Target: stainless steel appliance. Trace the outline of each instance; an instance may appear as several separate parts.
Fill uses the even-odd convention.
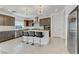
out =
[[[78,10],[77,15],[77,20],[78,18],[77,23],[77,52],[79,55],[79,7],[78,5],[77,12]]]
[[[67,43],[67,47],[70,53],[74,54],[77,53],[77,19],[78,21],[77,17],[78,13],[77,15],[78,9],[78,7],[77,7],[69,14],[68,19],[68,36]]]

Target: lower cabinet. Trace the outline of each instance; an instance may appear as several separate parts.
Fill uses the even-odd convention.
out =
[[[17,30],[16,33],[16,37],[22,37],[23,35],[23,31],[21,30]]]
[[[3,42],[5,38],[3,32],[0,32],[0,43],[2,40]]]
[[[4,32],[0,32],[0,42],[6,41],[12,39],[16,38],[15,37],[15,31],[2,31]]]

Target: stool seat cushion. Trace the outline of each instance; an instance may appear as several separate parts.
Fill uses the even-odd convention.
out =
[[[36,32],[36,37],[38,37],[42,38],[43,37],[43,33],[41,32]]]
[[[23,36],[24,35],[25,36],[29,36],[28,32],[24,32]]]
[[[32,31],[27,32],[29,33],[29,36],[35,37],[35,33],[36,32]]]

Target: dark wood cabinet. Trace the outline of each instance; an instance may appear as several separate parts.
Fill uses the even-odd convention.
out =
[[[10,39],[14,39],[15,37],[15,31],[10,31]]]
[[[15,24],[15,18],[11,16],[4,15],[0,14],[0,26],[14,26]],[[12,39],[16,38],[15,37],[15,31],[1,31],[0,34],[0,42],[5,41]]]
[[[0,32],[0,42],[3,41],[4,41],[4,36],[3,32]]]
[[[17,30],[16,33],[16,37],[22,37],[23,35],[23,31],[21,30]]]
[[[13,39],[15,38],[15,31],[2,31],[4,32],[0,32],[0,42],[1,42]]]
[[[15,24],[15,18],[10,16],[5,15],[1,15],[0,13],[0,26],[14,26]]]
[[[51,36],[51,18],[49,17],[47,18],[40,19],[39,24],[40,22],[40,26],[44,26],[44,30],[49,30],[49,36]]]
[[[32,26],[33,24],[33,20],[24,20],[25,27],[26,26]]]
[[[13,17],[8,16],[4,16],[4,25],[7,26],[14,26],[15,24],[15,18]]]
[[[5,23],[3,23],[4,18],[3,15],[0,15],[0,24],[1,26]]]
[[[40,26],[50,26],[51,18],[49,17],[47,18],[40,19]]]
[[[15,18],[14,17],[10,17],[10,24],[11,26],[15,26]]]
[[[6,26],[10,26],[10,17],[8,16],[4,16],[4,25]]]

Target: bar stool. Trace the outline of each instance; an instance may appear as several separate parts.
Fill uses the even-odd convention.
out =
[[[36,32],[35,35],[36,33],[36,37],[40,38],[39,42],[41,47],[41,38],[45,37],[44,36],[42,32]]]
[[[27,43],[25,44],[29,44],[28,39],[29,33],[27,32],[23,32],[23,35],[27,37]]]
[[[28,34],[29,32],[29,37],[33,37],[33,43],[30,45],[34,45],[34,41],[35,33],[34,31],[29,31]]]

